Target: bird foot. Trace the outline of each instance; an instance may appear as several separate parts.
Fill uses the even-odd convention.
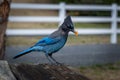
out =
[[[63,63],[55,62],[56,63],[51,63],[51,65],[60,66],[65,65]]]
[[[63,66],[65,64],[57,62],[56,61],[56,65],[59,66]]]

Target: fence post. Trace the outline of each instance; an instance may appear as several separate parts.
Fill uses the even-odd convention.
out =
[[[59,25],[62,23],[65,17],[66,13],[65,7],[65,3],[63,2],[62,2],[58,5],[60,5],[59,14],[59,18],[60,20]]]
[[[112,44],[116,44],[117,42],[117,4],[112,4],[112,13],[111,11],[112,15],[111,13],[112,18],[111,29],[112,33],[111,34],[111,42]]]

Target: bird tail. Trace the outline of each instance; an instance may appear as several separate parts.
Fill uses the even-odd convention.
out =
[[[31,48],[29,48],[21,52],[17,55],[12,58],[15,59],[17,58],[30,52],[34,49]]]

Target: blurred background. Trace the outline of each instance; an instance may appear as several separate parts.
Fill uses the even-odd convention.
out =
[[[112,16],[114,16],[112,12],[112,9],[110,11],[109,7],[111,7],[112,8],[112,4],[115,3],[117,4],[115,5],[119,5],[120,3],[120,1],[118,0],[108,0],[110,1],[104,0],[90,0],[92,1],[86,0],[49,0],[22,0],[20,1],[16,0],[12,0],[13,3],[17,3],[38,4],[55,4],[59,6],[62,3],[60,2],[64,2],[63,5],[69,5],[71,4],[76,5],[74,4],[78,5],[78,8],[76,9],[69,9],[71,8],[65,9],[65,12],[61,13],[60,9],[44,9],[40,8],[40,9],[21,8],[17,7],[19,8],[14,7],[17,5],[13,5],[13,7],[11,10],[10,16],[13,16],[10,18],[10,22],[8,24],[8,29],[51,29],[58,28],[59,22],[60,22],[58,19],[55,21],[47,20],[43,22],[39,20],[45,19],[44,18],[44,17],[49,17],[47,19],[52,16],[54,18],[53,16],[58,17],[56,18],[63,17],[59,20],[63,20],[66,15],[70,15],[76,17],[81,17],[79,20],[73,19],[74,24],[75,28],[88,29],[94,29],[98,30],[105,29],[111,29],[114,24],[111,20]],[[85,32],[79,37],[77,39],[72,36],[69,37],[67,45],[85,44],[108,44],[112,42],[111,39],[111,34],[108,33],[110,32],[104,32],[103,30],[104,35],[100,35],[103,33],[97,33],[100,34],[99,36],[95,34],[93,35],[89,35],[89,33],[86,35]],[[8,37],[7,41],[7,45],[11,45],[9,44],[16,45],[31,45],[36,42],[39,38],[39,37],[34,36],[34,38],[30,39],[28,39],[32,37],[25,36],[27,37],[18,36],[20,37],[17,36],[17,38],[15,37]],[[28,19],[27,18],[30,17],[35,17],[36,19],[36,20],[27,21]],[[117,34],[117,38],[116,43],[120,43],[120,38],[119,34]],[[43,18],[38,20],[37,19],[36,17],[40,17],[38,16],[42,16]],[[120,27],[119,22],[116,23],[117,27],[118,28]],[[117,17],[119,17],[119,11],[117,11]],[[96,6],[91,6],[93,5],[98,5],[98,9],[97,10]],[[104,5],[103,7],[99,7],[99,5]],[[79,5],[83,5],[84,6],[80,6],[81,10],[80,8],[79,10]],[[24,15],[24,18],[21,19],[21,15],[23,17]],[[23,21],[23,19],[27,19],[26,21]],[[20,42],[17,41],[20,40],[22,39],[22,41]],[[29,43],[26,42],[29,40]],[[92,33],[94,32],[90,33],[90,34],[94,34]],[[108,7],[107,9],[104,8]],[[13,19],[14,16],[15,19]],[[18,21],[15,20],[17,19]],[[62,15],[60,14],[62,13]],[[99,30],[98,32],[100,32]],[[100,8],[102,9],[99,9]]]
[[[120,44],[119,46],[120,40],[120,17],[119,19],[120,13],[120,1],[118,0],[12,0],[11,8],[8,25],[7,32],[6,31],[7,36],[7,40],[6,45],[7,45],[6,52],[6,59],[11,63],[19,63],[23,62],[32,63],[44,63],[48,62],[45,57],[44,54],[38,53],[34,53],[26,55],[18,59],[14,60],[11,58],[15,55],[21,51],[28,48],[33,45],[40,39],[45,36],[49,35],[51,33],[56,29],[57,29],[67,15],[71,15],[75,28],[79,33],[79,37],[75,37],[71,32],[66,44],[64,48],[55,54],[53,55],[57,60],[61,62],[72,66],[79,67],[80,72],[91,78],[93,80],[120,80],[119,73],[120,75]]]

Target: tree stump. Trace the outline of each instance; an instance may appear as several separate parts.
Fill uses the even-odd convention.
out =
[[[10,9],[10,1],[12,0],[0,0],[0,59],[4,59],[5,52],[4,54],[5,48],[5,34],[7,26],[8,17]]]
[[[43,64],[34,65],[32,64],[8,64],[7,61],[0,61],[0,80],[91,80],[77,72],[74,71],[76,70],[73,70],[68,67],[64,65],[59,65],[61,66],[57,65]]]

